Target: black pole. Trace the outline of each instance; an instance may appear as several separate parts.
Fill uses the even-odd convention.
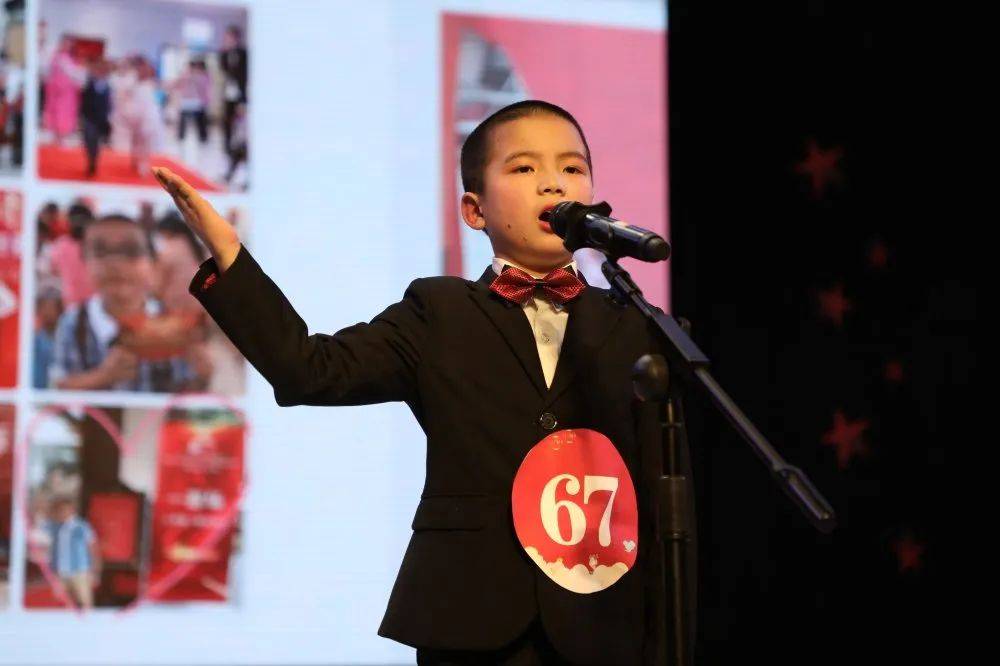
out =
[[[616,256],[606,252],[602,269],[616,298],[631,303],[660,331],[669,364],[659,355],[646,355],[637,361],[633,376],[636,394],[642,399],[661,401],[661,426],[663,433],[663,472],[658,476],[655,494],[657,541],[663,545],[664,567],[660,580],[661,598],[667,602],[661,616],[664,635],[672,638],[669,649],[659,648],[658,653],[668,657],[667,664],[687,666],[691,663],[687,632],[685,570],[684,546],[689,536],[690,527],[687,523],[687,479],[680,472],[678,442],[685,434],[678,389],[671,387],[670,369],[675,371],[675,378],[698,386],[707,393],[711,401],[768,467],[774,479],[820,532],[829,533],[836,525],[834,510],[801,470],[787,463],[708,372],[709,360],[675,319],[648,303],[628,273],[618,265]]]
[[[655,472],[654,516],[657,545],[663,559],[663,566],[659,574],[660,603],[656,605],[656,625],[664,632],[657,648],[657,657],[666,663],[686,666],[691,664],[691,645],[694,639],[690,635],[691,620],[685,603],[688,595],[686,570],[690,564],[686,558],[686,547],[690,539],[691,527],[689,523],[688,488],[689,482],[680,459],[680,451],[687,446],[682,403],[676,384],[671,384],[666,360],[661,355],[643,355],[633,368],[633,385],[637,396],[644,401],[657,402],[663,444],[661,469]]]

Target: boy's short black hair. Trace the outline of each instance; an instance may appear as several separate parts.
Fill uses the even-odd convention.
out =
[[[157,254],[151,236],[137,221],[130,217],[121,213],[111,213],[102,216],[95,219],[86,226],[85,231],[95,227],[103,223],[120,223],[133,225],[142,235],[146,249],[150,258],[156,260]]]
[[[566,110],[554,104],[540,100],[531,99],[518,102],[504,107],[493,113],[480,123],[464,141],[461,151],[460,164],[462,181],[465,191],[482,194],[484,187],[484,172],[488,159],[489,137],[494,128],[506,122],[533,115],[544,114],[554,115],[570,122],[577,130],[584,145],[584,151],[589,171],[593,173],[590,151],[584,132],[575,118]]]
[[[36,294],[36,303],[41,303],[47,301],[53,301],[62,304],[63,301],[62,292],[59,287],[50,284],[39,288]]]

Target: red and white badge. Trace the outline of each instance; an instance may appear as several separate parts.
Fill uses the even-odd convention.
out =
[[[568,429],[551,433],[534,446],[524,458],[515,477],[512,490],[512,506],[513,520],[518,539],[528,554],[548,577],[567,590],[579,593],[597,592],[613,584],[634,565],[638,549],[638,516],[635,490],[628,470],[620,454],[610,440],[599,432],[588,429]]]

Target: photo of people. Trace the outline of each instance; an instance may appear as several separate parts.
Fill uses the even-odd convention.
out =
[[[25,608],[63,608],[84,611],[99,607],[126,608],[137,604],[176,601],[233,601],[234,583],[230,565],[239,554],[238,529],[243,487],[243,417],[226,407],[150,409],[132,408],[68,408],[52,405],[38,409],[28,420],[27,457],[27,544],[24,601]]]
[[[162,0],[41,0],[38,29],[39,87],[38,173],[42,179],[79,180],[132,185],[157,185],[150,170],[152,164],[168,166],[205,192],[244,191],[249,188],[248,103],[249,84],[248,51],[245,40],[248,18],[246,8],[231,4],[212,5]],[[140,24],[143,30],[129,29]]]
[[[0,175],[18,175],[23,165],[25,65],[25,4],[24,0],[9,0],[0,5]]]
[[[203,392],[233,395],[243,394],[246,371],[243,357],[188,291],[189,283],[208,254],[168,200],[106,197],[66,196],[45,201],[36,215],[35,306],[31,366],[32,385],[37,389],[90,390],[158,393]],[[240,208],[228,208],[224,214],[238,226],[246,228],[245,212]]]
[[[20,287],[22,222],[22,195],[18,192],[7,190],[0,190],[0,389],[16,386],[19,348],[19,331],[18,316],[21,301]]]

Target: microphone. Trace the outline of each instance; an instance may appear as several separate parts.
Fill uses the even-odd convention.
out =
[[[661,236],[649,230],[624,223],[610,217],[611,207],[606,201],[589,206],[573,201],[564,201],[557,204],[549,211],[539,217],[548,222],[553,232],[564,239],[564,245],[570,252],[587,246],[616,257],[633,257],[642,261],[653,262],[667,260],[671,251],[670,245]]]

